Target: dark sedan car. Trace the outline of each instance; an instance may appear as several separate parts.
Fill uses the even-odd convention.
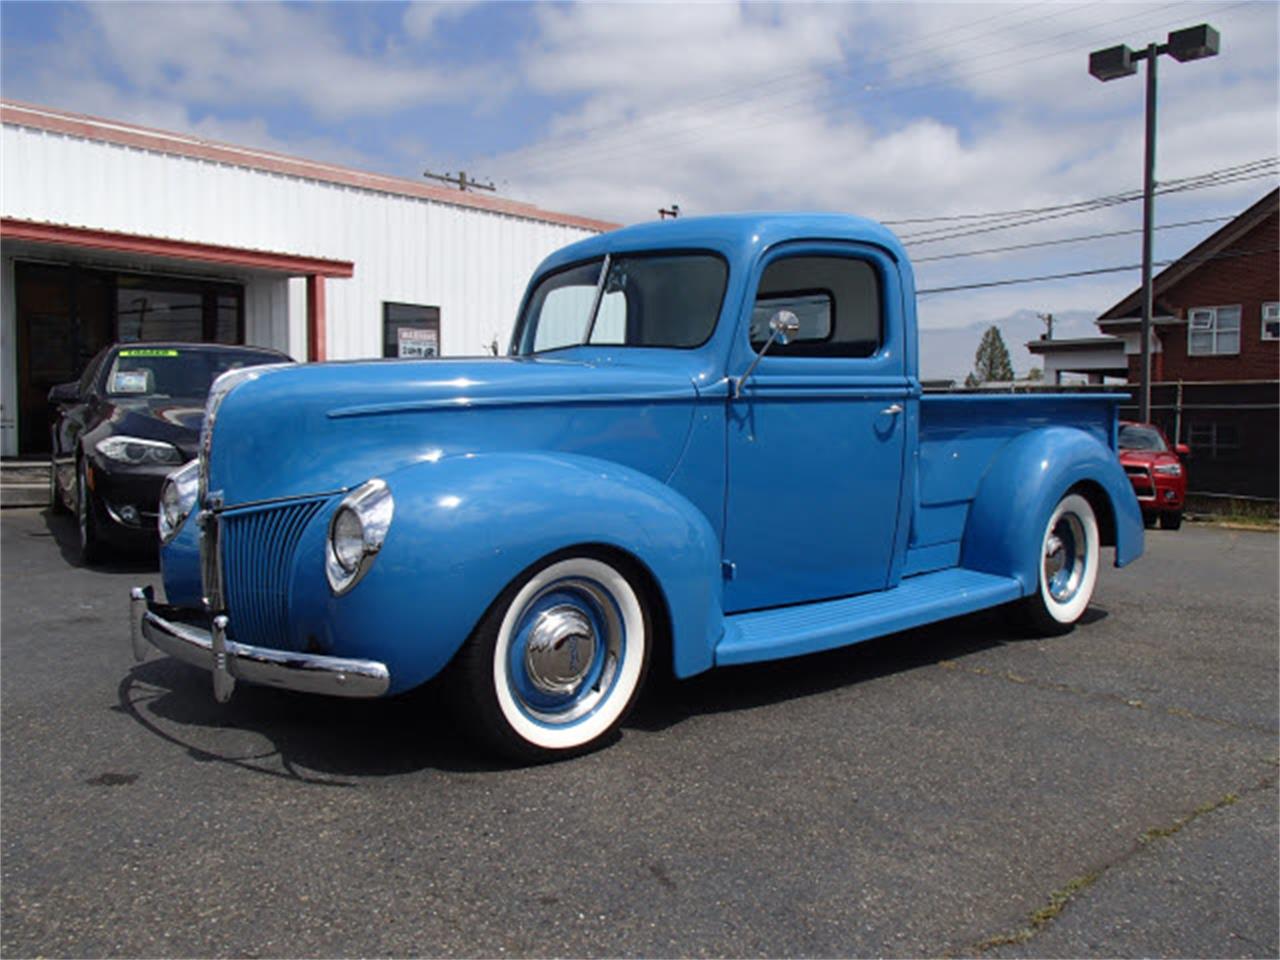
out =
[[[93,358],[79,381],[58,385],[49,392],[49,401],[56,411],[52,432],[51,508],[72,510],[78,519],[80,556],[85,563],[97,558],[107,543],[123,547],[153,544],[157,536],[157,513],[162,484],[167,475],[196,457],[206,397],[214,380],[224,372],[241,367],[292,362],[288,356],[270,349],[209,344],[150,342],[112,345]]]

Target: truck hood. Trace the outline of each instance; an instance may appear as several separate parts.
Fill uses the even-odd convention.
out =
[[[269,499],[335,492],[417,461],[505,450],[570,452],[619,462],[665,482],[676,466],[689,433],[697,391],[688,372],[653,363],[629,364],[558,359],[494,359],[350,362],[266,368],[229,389],[215,408],[207,457],[208,489],[220,493],[227,507]]]

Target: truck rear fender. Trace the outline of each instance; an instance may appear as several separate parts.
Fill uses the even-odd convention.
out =
[[[719,543],[707,518],[685,498],[651,477],[615,463],[574,455],[547,453],[496,453],[455,457],[414,464],[383,476],[394,498],[394,516],[386,541],[366,577],[343,597],[329,597],[327,611],[337,636],[354,637],[364,630],[376,630],[382,655],[392,660],[393,689],[402,690],[431,678],[450,661],[500,592],[531,565],[566,548],[602,549],[625,557],[641,568],[643,586],[657,591],[651,610],[658,644],[670,639],[672,668],[678,677],[689,676],[709,669],[722,628]],[[377,658],[371,646],[363,654]]]
[[[1113,451],[1088,432],[1069,427],[1044,427],[1022,434],[1005,446],[992,460],[982,478],[968,514],[961,550],[961,567],[1016,578],[1026,596],[1038,589],[1040,544],[1045,523],[1059,500],[1074,488],[1087,498],[1097,514],[1103,544],[1115,546],[1115,566],[1125,566],[1143,553],[1143,528],[1141,514],[1132,487]]]

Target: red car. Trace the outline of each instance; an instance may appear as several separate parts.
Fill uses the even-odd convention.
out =
[[[1176,530],[1181,526],[1187,484],[1186,469],[1183,459],[1191,452],[1185,444],[1171,445],[1161,430],[1153,424],[1121,422],[1119,426],[1119,459],[1132,483],[1142,511],[1144,522],[1148,527],[1154,526],[1158,518],[1161,529]]]

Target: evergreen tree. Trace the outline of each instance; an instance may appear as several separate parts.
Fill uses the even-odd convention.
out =
[[[1009,354],[998,327],[992,325],[983,335],[975,355],[975,364],[972,376],[979,383],[1013,381],[1014,374]]]

